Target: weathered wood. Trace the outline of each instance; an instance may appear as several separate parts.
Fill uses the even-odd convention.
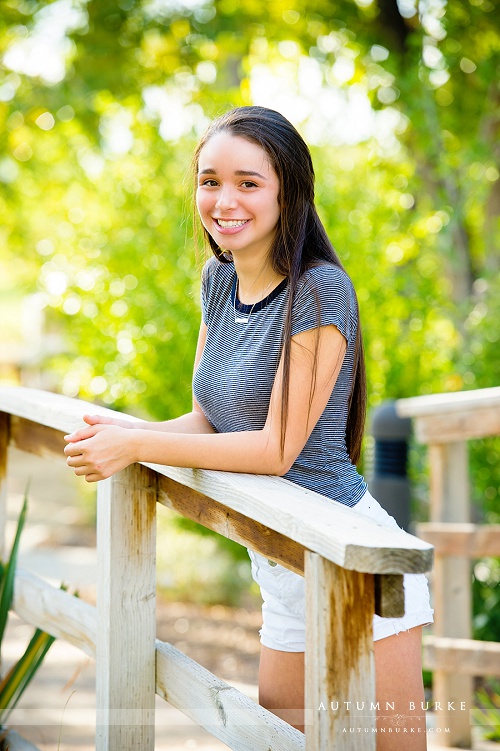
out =
[[[443,414],[483,408],[494,408],[500,406],[500,387],[492,387],[483,389],[427,395],[396,400],[396,412],[403,417],[419,417],[424,415]]]
[[[405,610],[404,585],[404,579],[403,575],[375,575],[374,579],[375,603],[375,613],[383,617],[398,618],[404,616]]]
[[[291,751],[304,751],[304,735],[285,722],[258,705],[233,687],[218,678],[169,644],[156,641],[156,659],[157,693],[175,707],[179,709],[196,723],[236,751]]]
[[[344,505],[307,490],[279,477],[264,476],[214,471],[185,469],[144,463],[160,475],[168,477],[275,531],[347,569],[371,573],[391,573],[422,572],[431,569],[433,551],[432,546],[398,529],[383,528],[371,519],[360,515]]]
[[[429,670],[439,670],[473,676],[493,676],[500,677],[500,643],[444,637],[426,636],[423,641],[423,659],[424,667]]]
[[[97,551],[98,555],[97,606],[98,618],[96,688],[97,717],[96,738],[96,751],[120,751],[136,749],[143,751],[154,751],[155,635],[155,542],[156,481],[153,474],[137,464],[99,483],[97,503]],[[143,491],[150,479],[150,492]]]
[[[264,525],[258,523],[199,492],[169,478],[159,476],[158,481],[158,502],[184,516],[226,537],[259,553],[267,558],[283,565],[300,575],[304,575],[304,546]]]
[[[415,438],[422,443],[445,443],[496,435],[500,434],[500,407],[491,407],[487,408],[480,408],[440,415],[415,417],[414,432]]]
[[[171,645],[156,641],[156,693],[197,722],[218,738],[227,743],[234,742],[233,748],[266,751],[272,745],[273,751],[304,751],[304,735],[273,715],[234,688],[225,683]],[[16,576],[14,603],[13,610],[26,622],[43,629],[55,636],[72,644],[92,657],[96,657],[97,627],[97,608],[56,588],[30,573],[19,570]],[[241,746],[233,740],[241,733]],[[225,725],[222,720],[224,716],[229,719]]]
[[[28,453],[34,454],[41,457],[48,457],[58,459],[63,462],[67,462],[64,452],[65,443],[62,431],[48,427],[27,419],[14,416],[11,419],[11,431],[10,442],[17,448]]]
[[[432,567],[432,547],[426,543],[398,530],[382,528],[370,519],[362,517],[343,505],[306,490],[282,478],[188,469],[146,464],[158,473],[207,496],[230,509],[286,537],[347,569],[385,574],[417,573],[427,571]],[[67,432],[83,425],[81,418],[85,411],[113,415],[118,413],[88,403],[37,390],[0,388],[0,409],[7,409],[15,415]]]
[[[444,556],[458,556],[472,559],[491,556],[500,556],[500,525],[478,525],[466,523],[436,522],[419,523],[416,528],[417,535],[431,544],[435,547],[435,553]]]
[[[0,560],[3,560],[5,551],[5,528],[7,516],[7,453],[10,437],[10,416],[4,412],[0,412]]]
[[[431,395],[398,400],[396,404],[396,411],[402,417],[414,417],[414,433],[417,440],[423,443],[440,444],[500,434],[500,387],[462,392]]]
[[[202,494],[166,477],[158,477],[158,501],[169,508],[238,543],[248,547],[269,559],[281,564],[300,575],[304,575],[304,547],[293,540],[251,520],[242,514],[236,512]],[[375,605],[375,612],[382,617],[401,617],[404,613],[404,592],[402,575],[377,575],[377,581]]]
[[[429,446],[431,505],[431,522],[469,522],[469,488],[467,443],[462,442]],[[433,630],[435,636],[470,639],[472,614],[470,561],[461,557],[438,555],[435,560],[433,583],[435,618]],[[469,676],[437,669],[433,676],[433,699],[443,707],[447,707],[447,702],[465,702],[470,709],[473,693],[473,679]],[[468,712],[457,712],[451,715],[441,710],[437,715],[437,721],[447,745],[470,746],[471,738]]]
[[[96,611],[94,607],[82,600],[60,589],[54,587],[33,574],[17,567],[16,573],[13,606],[13,610],[25,621],[46,631],[57,638],[65,641],[77,647],[90,656],[95,658],[95,647],[97,635],[97,628]]]
[[[374,697],[375,687],[372,620],[374,597],[374,584],[372,576],[342,569],[314,553],[306,553],[306,600],[307,604],[306,643],[306,751],[329,749],[340,751],[354,748],[358,751],[374,751],[376,746]],[[350,727],[363,728],[355,737],[355,743],[349,731]]]

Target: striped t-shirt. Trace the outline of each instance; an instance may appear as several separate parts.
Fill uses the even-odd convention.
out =
[[[288,292],[286,279],[264,300],[254,306],[240,304],[236,296],[236,274],[233,263],[221,263],[214,257],[207,262],[203,270],[201,295],[203,319],[207,327],[206,344],[193,381],[194,396],[216,432],[232,432],[262,429],[265,424],[273,385],[281,353],[281,342]],[[332,264],[323,264],[310,269],[300,279],[293,305],[292,336],[319,325],[315,291],[320,301],[321,325],[334,324],[347,340],[346,354],[335,385],[327,405],[299,456],[284,477],[297,484],[350,506],[354,506],[366,492],[366,483],[350,460],[346,448],[346,430],[348,398],[351,391],[355,345],[358,322],[357,307],[353,288],[347,273]],[[248,324],[235,322],[235,317],[248,318]]]

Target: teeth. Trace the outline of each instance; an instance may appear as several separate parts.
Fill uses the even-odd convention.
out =
[[[247,223],[248,220],[227,220],[217,219],[216,222],[223,228],[230,228],[242,226]]]

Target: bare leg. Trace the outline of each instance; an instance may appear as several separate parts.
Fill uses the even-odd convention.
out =
[[[259,703],[273,713],[298,729],[304,732],[304,652],[287,652],[279,651],[262,646],[261,653],[259,675]]]
[[[425,717],[420,704],[424,701],[421,666],[421,626],[408,631],[374,642],[376,681],[376,699],[380,706],[378,727],[385,728],[386,732],[377,734],[377,751],[422,751],[426,750]],[[293,653],[277,651],[262,646],[259,676],[259,703],[298,729],[304,732],[304,653]],[[396,727],[400,727],[400,732],[395,732]],[[387,732],[390,726],[394,732]],[[394,718],[401,714],[404,718]],[[405,724],[396,725],[398,721]]]
[[[420,705],[424,700],[421,654],[421,626],[374,642],[376,681],[376,697],[380,707],[377,725],[379,729],[385,728],[386,732],[377,734],[377,751],[399,751],[403,748],[407,751],[426,751],[425,712]],[[400,729],[399,733],[393,732],[398,725]],[[403,715],[399,719],[394,715]],[[387,732],[392,727],[393,733]]]

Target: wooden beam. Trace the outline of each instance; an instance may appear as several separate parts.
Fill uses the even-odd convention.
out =
[[[358,751],[375,751],[376,744],[375,692],[375,680],[373,650],[373,619],[374,585],[373,576],[345,570],[313,553],[306,553],[306,560],[306,722],[306,751],[329,749],[341,751],[354,748]],[[355,743],[349,728],[361,728],[355,735]]]
[[[500,677],[500,643],[473,640],[431,636],[425,636],[423,642],[423,657],[424,667],[429,670],[441,670],[458,673],[470,676],[491,676]]]
[[[304,751],[304,735],[205,669],[170,645],[157,641],[156,648],[156,661],[157,693],[175,707],[180,710],[198,724],[231,748],[241,751],[267,751],[271,748],[275,751]]]
[[[69,643],[80,649],[88,655],[95,658],[95,648],[97,636],[97,628],[96,611],[93,606],[61,589],[56,588],[32,574],[17,567],[16,573],[13,606],[13,610],[25,621],[47,632],[53,636]]]
[[[11,421],[11,433],[10,442],[17,448],[28,453],[34,454],[41,457],[47,457],[57,459],[65,463],[66,459],[64,452],[65,442],[61,431],[51,428],[28,419],[12,416]]]
[[[158,476],[158,501],[165,506],[213,531],[217,532],[228,538],[257,552],[269,559],[281,564],[298,574],[304,575],[304,547],[293,540],[212,499],[205,495],[167,477]]]
[[[478,525],[467,523],[432,522],[417,524],[416,534],[434,546],[436,555],[447,556],[459,556],[469,558],[478,558],[492,556],[500,556],[500,525]]]
[[[405,612],[404,583],[404,579],[403,575],[375,575],[374,579],[375,595],[375,613],[382,617],[398,618],[404,616]]]
[[[155,633],[155,613],[156,481],[153,473],[138,465],[133,465],[98,484],[97,511],[97,606],[98,624],[96,654],[96,702],[97,708],[96,751],[150,751],[154,751]],[[149,493],[145,490],[149,483]]]
[[[396,400],[396,412],[403,417],[418,417],[428,415],[443,414],[485,408],[495,408],[500,407],[500,386],[466,391],[433,394]]]
[[[230,509],[214,500],[169,478],[159,476],[158,481],[158,501],[163,505],[192,520],[238,543],[247,547],[303,576],[304,572],[304,559],[305,547],[279,533],[255,522],[243,515]],[[376,575],[375,613],[383,617],[401,617],[404,613],[404,598],[403,575]]]
[[[398,574],[429,571],[432,566],[432,546],[399,530],[382,528],[372,520],[361,516],[343,505],[277,477],[189,469],[147,464],[159,474],[206,496],[235,512],[294,541],[302,547],[313,550],[344,568],[381,574]],[[18,388],[10,389],[0,388],[0,407],[19,417],[37,422],[65,433],[83,425],[82,416],[86,411],[114,415],[118,413],[84,402],[37,390]]]
[[[416,440],[422,443],[437,443],[441,444],[496,435],[500,434],[500,406],[483,408],[479,407],[450,413],[424,416],[414,418],[414,432]]]
[[[430,472],[431,522],[448,523],[466,523],[470,522],[468,445],[465,441],[446,444],[429,445]],[[471,639],[472,608],[471,595],[471,561],[460,556],[447,556],[437,555],[433,572],[434,618],[434,636]],[[445,709],[448,702],[465,702],[469,710],[473,695],[473,680],[470,675],[438,669],[433,674],[433,699]],[[470,747],[471,731],[468,712],[457,712],[451,715],[442,709],[436,713],[438,726],[444,735],[445,731],[448,745]]]

